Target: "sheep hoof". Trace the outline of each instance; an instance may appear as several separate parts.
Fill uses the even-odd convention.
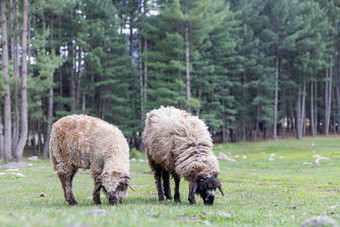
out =
[[[97,205],[101,205],[102,204],[101,201],[94,201],[94,204]]]
[[[181,199],[180,198],[176,198],[173,200],[177,203],[181,203]]]
[[[69,201],[69,205],[74,206],[74,205],[78,205],[77,201],[73,200],[75,201]]]
[[[168,200],[172,200],[173,199],[172,196],[167,196],[166,199]]]

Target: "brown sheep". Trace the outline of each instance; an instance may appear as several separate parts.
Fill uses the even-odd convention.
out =
[[[75,175],[79,168],[87,169],[91,169],[91,174],[94,179],[94,183],[93,200],[95,204],[101,204],[100,195],[100,190],[103,189],[104,193],[108,199],[110,204],[115,204],[122,203],[122,201],[127,195],[128,185],[132,188],[129,181],[129,148],[126,140],[120,130],[116,127],[100,119],[85,115],[71,115],[62,118],[52,125],[49,147],[50,159],[63,187],[65,200],[71,205],[77,204],[72,191],[72,182]]]
[[[149,164],[154,173],[155,178],[158,191],[158,196],[160,201],[164,200],[164,194],[167,199],[172,199],[169,178],[169,173],[173,176],[175,183],[175,191],[174,198],[175,202],[180,202],[179,184],[181,176],[190,183],[189,198],[190,204],[196,204],[195,193],[200,194],[203,200],[205,205],[213,205],[216,188],[218,188],[223,195],[222,186],[217,177],[219,173],[218,161],[212,150],[213,146],[211,136],[206,126],[203,121],[187,112],[173,107],[162,107],[148,113],[146,119],[146,126],[142,134],[143,142],[145,146]],[[163,190],[161,180],[163,178]]]

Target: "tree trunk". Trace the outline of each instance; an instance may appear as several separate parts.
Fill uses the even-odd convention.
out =
[[[27,52],[28,44],[27,40],[28,34],[28,0],[24,0],[23,3],[23,23],[22,30],[23,28],[22,39],[22,71],[21,94],[21,130],[20,137],[15,154],[18,161],[22,161],[22,156],[27,139],[28,131],[28,109],[27,104],[28,106],[27,99],[27,77],[28,73],[27,68]]]
[[[286,89],[284,85],[283,87],[283,93],[282,108],[282,138],[285,138],[286,130],[286,124],[285,126],[286,121],[286,117],[288,114],[286,116]]]
[[[81,83],[83,75],[82,59],[83,47],[81,47],[79,48],[78,57],[78,74],[76,90],[76,109],[79,110],[81,109]]]
[[[74,63],[75,51],[73,45],[73,41],[70,41],[69,44],[69,53],[71,56],[69,57],[70,61],[70,66],[69,68],[70,72],[69,77],[70,75],[70,97],[72,101],[70,107],[70,111],[72,112],[76,110],[76,88],[74,72]],[[70,23],[72,24],[73,16],[73,12],[71,9],[70,21],[71,19]],[[73,40],[73,31],[71,31],[71,37]]]
[[[4,97],[4,161],[7,162],[12,160],[12,131],[11,104],[10,85],[8,67],[9,62],[8,61],[8,44],[7,29],[6,6],[6,0],[1,0],[1,17],[2,23],[1,27],[2,43],[2,70],[3,72],[5,92]]]
[[[312,136],[316,136],[317,132],[316,128],[315,115],[315,110],[314,105],[315,105],[314,101],[315,103],[314,96],[314,83],[315,83],[312,79],[311,84],[311,95],[310,93],[311,99],[311,122],[310,120],[311,130]]]
[[[20,65],[20,61],[19,56],[20,56],[19,49],[19,42],[17,32],[14,32],[11,39],[11,55],[13,63],[14,77],[14,117],[12,130],[12,154],[15,155],[15,151],[18,141],[19,137],[20,117],[18,103],[18,83],[20,75],[20,68],[19,70]],[[13,3],[13,0],[10,1],[11,9],[11,13],[12,27],[13,31],[19,31],[20,29],[18,25],[17,12],[18,8],[18,4],[17,0]]]
[[[277,138],[277,123],[278,105],[278,92],[279,74],[279,63],[278,48],[278,44],[276,44],[276,56],[275,73],[275,96],[274,113],[274,120],[273,135],[273,139],[276,140]]]
[[[296,119],[296,132],[297,130],[296,137],[297,139],[301,139],[302,134],[301,115],[301,99],[300,88],[298,88],[297,100],[297,104]]]
[[[331,111],[332,85],[332,55],[329,60],[330,65],[329,68],[326,69],[325,88],[325,109],[324,126],[324,134],[327,136],[329,133],[330,117]]]
[[[337,78],[336,92],[337,96],[337,107],[338,107],[337,111],[338,115],[337,124],[338,124],[337,129],[337,133],[340,134],[340,72],[338,72],[338,74],[336,78]]]
[[[48,100],[49,104],[48,104],[47,129],[45,135],[46,135],[44,138],[43,157],[46,158],[48,157],[49,142],[50,138],[50,133],[52,128],[53,114],[53,72],[52,75],[50,77],[50,81],[51,85],[49,88],[49,102]]]
[[[259,119],[260,109],[259,105],[257,105],[256,118],[256,128],[254,137],[254,141],[257,141],[257,139],[259,131]]]
[[[4,149],[3,145],[4,143],[3,128],[3,124],[1,114],[0,117],[0,159],[3,159],[4,158],[3,147]]]
[[[186,98],[188,107],[187,107],[189,112],[191,112],[191,108],[190,103],[191,96],[190,79],[190,58],[189,39],[189,24],[187,20],[185,23],[185,57],[186,75]],[[186,7],[185,12],[186,15],[187,11],[187,2],[185,6]]]
[[[144,96],[144,87],[143,74],[142,49],[142,42],[141,29],[139,29],[138,42],[138,67],[139,73],[140,91],[140,99],[141,117],[141,124],[144,125],[145,118],[145,114],[144,103],[145,103]]]
[[[144,106],[144,111],[146,111],[147,96],[147,92],[148,84],[147,86],[148,72],[147,59],[144,59],[144,103],[145,101]],[[146,55],[147,51],[147,40],[145,37],[144,42],[144,52]]]

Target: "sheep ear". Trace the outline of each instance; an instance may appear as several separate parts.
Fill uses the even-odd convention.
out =
[[[198,185],[198,184],[197,182],[193,182],[190,189],[189,196],[189,201],[193,201],[194,199],[195,193],[197,189]]]
[[[96,187],[94,188],[93,195],[98,193],[101,189],[102,188],[102,184],[100,183],[96,184]]]
[[[216,178],[216,179],[218,182],[218,188],[222,195],[224,196],[223,189],[222,191],[222,186],[219,180]]]

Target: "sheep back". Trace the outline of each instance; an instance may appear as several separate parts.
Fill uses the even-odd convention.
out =
[[[85,115],[70,115],[60,119],[52,125],[52,129],[50,139],[49,151],[55,172],[67,172],[69,167],[82,168],[86,169],[91,168],[93,176],[101,174],[104,168],[108,168],[120,173],[129,173],[129,148],[126,139],[117,127],[97,118]]]
[[[217,176],[219,172],[218,161],[212,150],[213,146],[212,139],[207,127],[203,121],[187,112],[173,107],[162,107],[148,113],[146,119],[146,126],[142,135],[150,166],[154,171],[154,165],[159,165],[167,171],[171,172],[174,171],[179,175],[189,181],[194,181],[200,176]]]

